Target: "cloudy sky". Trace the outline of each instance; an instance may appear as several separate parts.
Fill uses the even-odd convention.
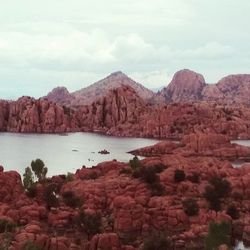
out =
[[[148,0],[89,0],[0,0],[1,5],[0,26],[0,98],[15,98],[21,95],[43,96],[55,86],[65,86],[71,91],[77,90],[98,80],[115,71],[121,70],[132,78],[150,88],[155,88],[167,84],[178,69],[189,68],[203,74],[208,82],[215,82],[225,75],[233,73],[250,73],[250,34],[249,30],[250,18],[250,0],[244,0]]]

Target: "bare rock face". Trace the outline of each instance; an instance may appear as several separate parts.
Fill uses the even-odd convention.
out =
[[[237,75],[232,75],[225,77],[218,82],[217,85],[218,89],[223,93],[224,97],[224,99],[228,102],[243,102],[250,103],[250,75],[248,74],[241,74]]]
[[[90,128],[93,130],[102,130],[109,129],[116,126],[120,124],[135,124],[139,122],[139,117],[142,113],[146,106],[145,102],[139,97],[135,90],[128,86],[122,85],[121,87],[109,91],[106,96],[101,97],[100,99],[90,105],[80,108],[77,113],[78,114],[78,118],[82,128]]]
[[[72,101],[72,105],[74,106],[90,104],[106,95],[110,90],[118,88],[124,85],[128,86],[134,89],[137,94],[143,99],[146,100],[151,98],[154,94],[154,93],[143,86],[141,84],[137,83],[130,78],[122,72],[118,71],[118,72],[113,73],[107,77],[87,87],[73,93],[72,94],[75,98],[76,99]]]
[[[62,107],[43,99],[36,100],[30,97],[22,97],[16,101],[8,102],[0,102],[0,111],[2,111],[0,117],[0,131],[17,132],[35,132],[40,133],[45,132],[52,133],[73,131],[77,131],[78,129],[74,116],[68,108]]]
[[[171,82],[167,87],[162,90],[162,95],[164,95],[166,99],[167,103],[168,102],[193,101],[198,100],[202,97],[201,96],[202,91],[206,84],[203,76],[197,73],[190,70],[185,69],[185,70],[178,71],[174,76]]]
[[[43,98],[49,99],[48,100],[58,104],[76,108],[80,106],[86,105],[90,105],[108,94],[110,90],[118,88],[124,85],[128,86],[134,89],[137,94],[144,100],[149,100],[153,98],[154,94],[152,91],[146,88],[142,85],[136,82],[123,73],[119,71],[111,74],[105,78],[87,87],[71,93],[64,87],[58,87],[54,89]]]
[[[207,84],[203,89],[201,94],[202,96],[202,100],[209,101],[217,101],[222,100],[224,99],[224,95],[222,91],[220,90],[216,84]]]
[[[56,87],[49,93],[48,94],[45,98],[52,102],[56,103],[62,106],[65,105],[65,106],[69,106],[71,102],[74,98],[65,87]]]

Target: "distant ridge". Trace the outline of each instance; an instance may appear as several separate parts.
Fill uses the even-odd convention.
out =
[[[134,81],[121,71],[118,71],[111,74],[105,78],[89,86],[79,90],[72,93],[69,93],[67,89],[63,87],[56,88],[46,96],[46,98],[61,105],[74,106],[88,105],[92,103],[108,93],[109,90],[118,88],[122,86],[122,85],[126,85],[134,89],[137,94],[144,100],[150,100],[154,95],[153,91],[148,89],[142,85]]]
[[[230,75],[223,78],[216,84],[207,84],[203,76],[193,71],[187,69],[183,69],[185,70],[178,71],[174,76],[170,84],[161,91],[158,96],[163,98],[166,103],[179,102],[207,101],[221,101],[230,103],[235,102],[246,103],[250,104],[250,74],[242,74]]]
[[[138,96],[148,103],[155,104],[153,103],[161,104],[181,102],[208,101],[218,101],[230,103],[236,102],[239,103],[246,103],[250,104],[250,74],[242,74],[230,75],[223,78],[215,84],[207,84],[203,76],[196,72],[188,69],[184,69],[175,73],[170,83],[165,87],[156,93],[133,80],[121,71],[114,72],[105,78],[87,87],[81,89],[72,93],[71,93],[64,87],[58,87],[52,90],[45,98],[60,105],[67,106],[76,107],[84,105],[89,105],[107,94],[110,90],[118,88],[124,85],[133,88]]]

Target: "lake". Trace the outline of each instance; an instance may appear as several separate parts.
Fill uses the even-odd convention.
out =
[[[245,146],[249,146],[250,148],[250,140],[231,140],[231,143],[234,143]],[[237,160],[233,162],[232,161],[232,165],[237,168],[241,167],[244,163],[250,163],[245,160]]]
[[[141,138],[124,138],[107,136],[93,133],[81,133],[57,134],[32,134],[0,133],[0,165],[3,165],[5,170],[16,170],[22,175],[26,167],[30,165],[31,161],[38,158],[42,159],[48,168],[48,176],[63,174],[67,174],[67,172],[75,172],[76,170],[84,165],[88,167],[94,166],[101,162],[116,159],[127,163],[133,156],[127,152],[138,148],[152,145],[158,142],[158,140]],[[97,152],[105,149],[111,153],[104,155]]]

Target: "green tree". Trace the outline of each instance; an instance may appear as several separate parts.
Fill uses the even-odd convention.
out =
[[[21,249],[22,250],[42,250],[45,249],[41,247],[36,245],[35,243],[29,240],[25,242]]]
[[[23,175],[23,183],[25,190],[29,190],[34,184],[34,176],[30,167],[26,167],[25,169],[25,173]]]
[[[205,249],[208,250],[217,250],[219,246],[224,244],[228,246],[230,248],[232,247],[231,242],[231,225],[227,222],[224,221],[220,223],[211,222],[209,226],[209,232],[205,239]]]
[[[40,159],[36,159],[34,162],[34,159],[31,163],[31,166],[32,170],[35,174],[38,179],[39,182],[43,181],[46,177],[47,172],[48,170],[45,166],[44,162]]]

